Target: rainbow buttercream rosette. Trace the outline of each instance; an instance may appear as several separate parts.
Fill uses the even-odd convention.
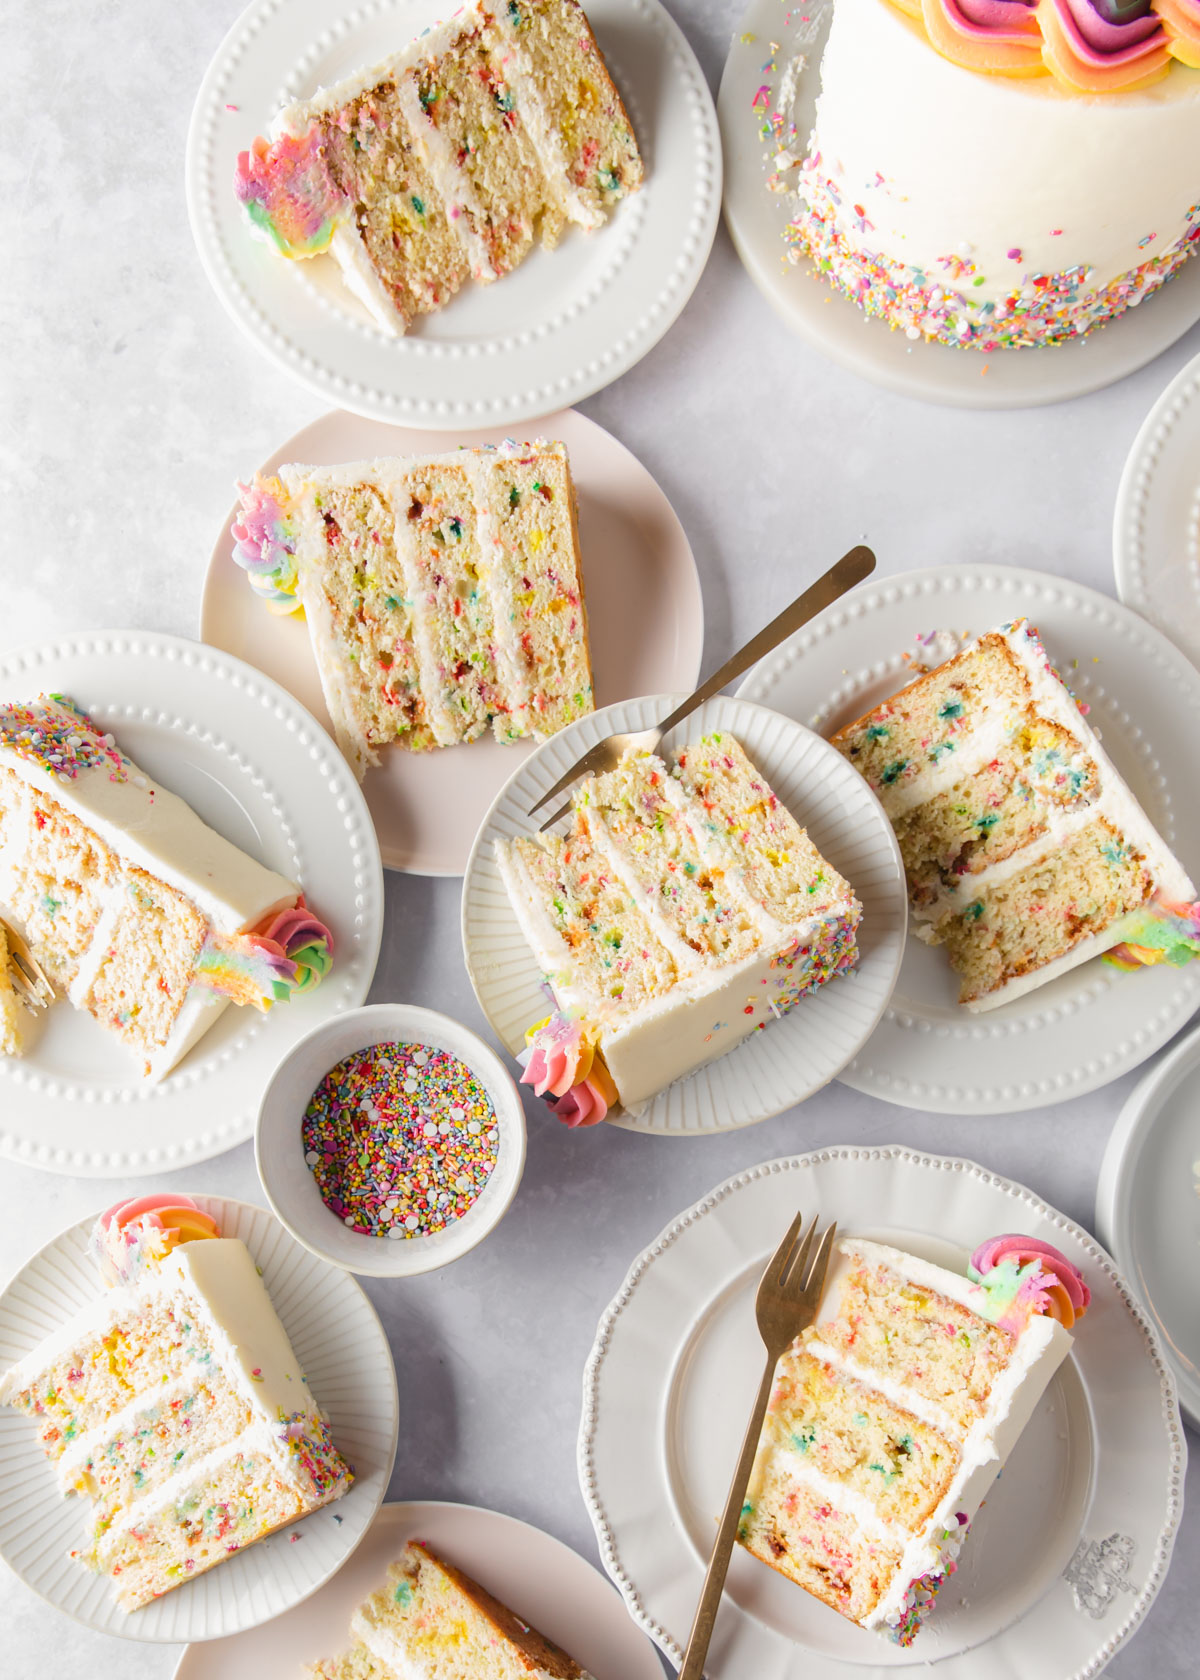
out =
[[[350,199],[336,186],[327,164],[321,125],[314,122],[302,135],[282,134],[271,142],[258,136],[249,150],[238,154],[234,182],[235,192],[254,228],[288,258],[308,258],[328,250],[337,224],[349,213]]]
[[[143,1273],[156,1267],[173,1249],[187,1242],[220,1237],[218,1223],[191,1198],[183,1194],[157,1193],[117,1203],[98,1217],[89,1240],[89,1248],[107,1284],[118,1286],[135,1281]]]
[[[541,1096],[560,1120],[571,1128],[594,1125],[604,1120],[610,1108],[619,1101],[618,1092],[599,1049],[592,1041],[579,1020],[558,1012],[531,1027],[526,1035],[527,1050],[518,1058],[522,1064],[521,1083],[532,1085],[536,1095]]]
[[[331,931],[307,907],[302,895],[294,907],[277,913],[261,929],[233,936],[211,935],[197,957],[193,973],[194,981],[235,1003],[252,1005],[265,1012],[278,1003],[316,988],[332,966],[334,945]]]
[[[230,528],[233,541],[232,559],[246,572],[250,585],[273,613],[282,616],[303,610],[297,594],[296,534],[287,514],[284,489],[279,479],[256,476],[252,485],[237,483],[241,512]]]
[[[1090,1305],[1091,1293],[1079,1269],[1053,1245],[1014,1232],[989,1239],[975,1250],[968,1265],[968,1277],[988,1293],[991,1317],[1000,1327],[1018,1335],[1032,1314],[1046,1314],[1069,1330]]]
[[[1165,963],[1180,968],[1200,954],[1200,901],[1192,903],[1175,903],[1160,899],[1156,899],[1124,921],[1125,940],[1104,954],[1104,961],[1127,973],[1142,967]]]

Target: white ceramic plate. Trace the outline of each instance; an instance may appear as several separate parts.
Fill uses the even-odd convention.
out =
[[[384,1504],[354,1557],[323,1590],[271,1625],[220,1643],[192,1647],[182,1657],[173,1680],[297,1680],[306,1663],[347,1650],[350,1616],[359,1602],[383,1583],[387,1569],[410,1539],[425,1539],[573,1656],[597,1680],[664,1680],[655,1650],[627,1617],[622,1601],[600,1573],[566,1545],[530,1525],[491,1510],[444,1502],[408,1502]]]
[[[740,695],[777,709],[827,736],[905,685],[914,654],[936,663],[915,638],[937,630],[974,635],[1023,615],[1039,628],[1051,657],[1076,695],[1091,706],[1089,720],[1147,813],[1195,879],[1200,879],[1200,787],[1194,774],[1194,718],[1200,705],[1200,676],[1165,638],[1117,602],[1079,585],[1045,574],[1002,566],[957,565],[909,573],[865,587],[815,621],[749,675]],[[943,952],[911,938],[891,1004],[871,1041],[842,1074],[843,1082],[891,1101],[929,1111],[980,1114],[1025,1111],[1094,1090],[1135,1067],[1173,1036],[1200,1004],[1200,963],[1124,974],[1097,960],[985,1014],[970,1014],[957,1004],[958,983]]]
[[[52,1170],[101,1177],[174,1169],[225,1151],[251,1136],[259,1097],[280,1057],[320,1021],[363,1002],[375,971],[383,919],[382,874],[374,829],[354,777],[326,734],[290,695],[238,660],[184,639],[146,631],[108,631],[71,637],[0,656],[0,693],[7,699],[65,692],[95,718],[148,773],[187,800],[205,821],[267,865],[298,883],[335,937],[335,966],[314,993],[261,1012],[229,1007],[172,1074],[156,1085],[143,1082],[130,1055],[88,1016],[61,1000],[34,1026],[29,1052],[20,1059],[0,1058],[0,1154]]]
[[[517,423],[579,400],[619,377],[659,341],[688,301],[708,258],[720,205],[721,159],[715,112],[704,77],[680,29],[657,0],[589,0],[588,14],[631,118],[646,165],[646,183],[591,237],[569,228],[557,252],[534,251],[518,270],[489,287],[467,287],[442,311],[423,318],[401,339],[386,335],[345,288],[331,256],[289,263],[254,236],[233,191],[235,160],[282,106],[394,53],[446,11],[440,0],[252,0],[219,48],[198,93],[188,136],[186,180],[190,221],[205,271],[231,317],[275,363],[325,399],[354,412],[432,429]]]
[[[1054,1243],[1084,1271],[1094,1298],[1074,1343],[975,1522],[955,1575],[942,1589],[933,1616],[909,1650],[857,1628],[736,1547],[709,1662],[714,1675],[761,1680],[880,1680],[898,1670],[935,1662],[941,1680],[1064,1680],[1096,1674],[1144,1617],[1166,1572],[1179,1519],[1186,1450],[1171,1378],[1156,1337],[1107,1256],[1086,1234],[1030,1192],[969,1162],[889,1149],[832,1149],[765,1163],[725,1182],[668,1226],[635,1262],[602,1320],[585,1374],[578,1471],[606,1565],[639,1623],[678,1663],[762,1364],[752,1302],[764,1264],[798,1209],[836,1221],[846,1233],[884,1240],[960,1270],[979,1241],[1012,1228]]]
[[[906,915],[902,865],[891,829],[874,795],[840,755],[808,730],[775,713],[724,696],[704,705],[665,739],[669,749],[717,728],[733,732],[782,800],[805,827],[822,854],[851,884],[863,905],[857,969],[825,985],[768,1029],[751,1034],[737,1048],[659,1093],[638,1118],[619,1113],[612,1122],[631,1130],[676,1136],[732,1130],[760,1121],[807,1098],[828,1082],[865,1043],[887,1004],[903,953]],[[468,864],[462,902],[463,952],[477,998],[494,1031],[511,1054],[523,1047],[526,1028],[547,1013],[540,970],[522,935],[495,862],[494,840],[535,831],[543,813],[531,820],[527,809],[596,741],[614,732],[644,730],[666,715],[682,697],[665,695],[628,702],[581,720],[547,743],[512,777],[483,822]]]
[[[1189,1033],[1144,1077],[1127,1101],[1106,1146],[1097,1189],[1096,1226],[1159,1332],[1177,1380],[1182,1408],[1194,1426],[1200,1428],[1200,1073],[1200,1029]]]
[[[141,1641],[168,1642],[212,1639],[257,1626],[300,1603],[338,1571],[366,1534],[382,1501],[393,1464],[398,1428],[397,1388],[392,1355],[380,1322],[361,1288],[349,1275],[310,1256],[267,1210],[231,1199],[195,1194],[196,1201],[217,1220],[223,1234],[247,1243],[314,1393],[327,1414],[335,1442],[357,1474],[345,1497],[278,1532],[133,1613],[117,1607],[110,1582],[71,1560],[67,1553],[85,1539],[87,1505],[77,1498],[60,1496],[52,1467],[42,1454],[31,1421],[8,1408],[0,1409],[0,1554],[17,1575],[56,1608],[95,1631]],[[104,1290],[86,1247],[94,1218],[68,1228],[28,1261],[0,1296],[0,1369],[5,1369]]]
[[[813,274],[810,262],[790,263],[783,240],[784,229],[795,212],[795,195],[770,192],[766,185],[779,146],[761,137],[762,113],[751,106],[760,87],[770,90],[769,109],[778,107],[775,95],[789,64],[801,53],[806,61],[795,80],[794,118],[801,148],[811,133],[832,0],[751,0],[730,48],[717,100],[725,160],[725,214],[735,245],[751,277],[788,325],[839,363],[884,388],[940,404],[985,409],[1019,408],[1062,401],[1104,387],[1139,369],[1175,342],[1200,316],[1200,263],[1193,260],[1143,308],[1137,308],[1083,339],[1048,348],[984,353],[924,341],[911,342],[880,319],[871,319]]]
[[[602,428],[573,410],[540,420],[536,435],[566,443],[576,487],[595,692],[600,705],[666,686],[690,691],[698,677],[703,640],[703,608],[698,574],[687,537],[661,489],[634,456]],[[378,768],[368,771],[363,786],[387,867],[426,875],[462,875],[474,834],[497,792],[534,747],[532,742],[503,745],[488,737],[459,747],[422,754],[392,750]],[[274,617],[254,595],[231,555],[231,510],[214,545],[202,603],[200,633],[204,640],[254,664],[290,691],[331,730],[304,622],[300,616]],[[323,465],[390,454],[428,453],[429,435],[333,411],[283,443],[260,469],[268,473],[289,461]],[[454,444],[478,445],[503,441],[505,430],[498,428],[459,435]]]
[[[1120,481],[1114,519],[1114,550],[1117,590],[1120,598],[1174,640],[1195,665],[1200,666],[1200,359],[1198,355],[1180,372],[1158,399],[1136,437]]]

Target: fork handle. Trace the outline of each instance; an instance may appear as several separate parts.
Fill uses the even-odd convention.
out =
[[[869,548],[859,545],[849,551],[717,670],[687,699],[657,726],[663,735],[751,667],[793,633],[874,570],[877,558]]]
[[[776,1359],[769,1356],[750,1419],[702,1587],[678,1680],[702,1680],[704,1666],[722,1594],[747,1488],[773,1383]]]

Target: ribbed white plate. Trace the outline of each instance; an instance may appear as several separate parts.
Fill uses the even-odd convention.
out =
[[[654,685],[690,690],[698,676],[703,643],[703,606],[698,573],[687,535],[663,491],[638,459],[607,431],[575,410],[539,420],[538,435],[567,445],[578,503],[580,543],[596,704],[641,694]],[[451,749],[420,753],[397,748],[384,751],[380,765],[367,772],[363,786],[386,868],[431,875],[461,875],[482,816],[516,767],[535,748],[532,741],[502,744],[487,736]],[[303,616],[274,617],[254,594],[231,554],[231,510],[213,547],[201,606],[200,635],[204,640],[246,660],[286,687],[332,731]],[[323,416],[283,443],[258,470],[269,475],[287,461],[327,465],[382,456],[428,453],[431,439],[419,432],[337,411]],[[501,443],[504,428],[457,434],[455,447]],[[630,601],[637,601],[636,621],[631,622]]]
[[[974,635],[1023,615],[1039,628],[1052,659],[1077,697],[1090,705],[1089,721],[1146,812],[1195,880],[1200,881],[1200,783],[1195,774],[1194,718],[1200,714],[1200,675],[1165,638],[1129,610],[1091,589],[1045,574],[1011,567],[962,564],[908,573],[862,588],[844,604],[827,611],[753,671],[739,690],[745,698],[773,706],[827,736],[905,685],[911,674],[905,659],[925,654],[915,638],[938,630]],[[934,1112],[1007,1113],[1032,1109],[1097,1089],[1139,1064],[1176,1033],[1200,1003],[1200,961],[1182,969],[1163,966],[1124,975],[1097,959],[1017,1000],[976,1016],[957,1005],[958,983],[943,952],[910,937],[894,996],[875,1035],[840,1076],[846,1084],[898,1103]]]
[[[1179,1387],[1181,1407],[1194,1427],[1200,1429],[1200,1165],[1200,1035],[1200,1028],[1182,1038],[1141,1080],[1126,1103],[1109,1138],[1098,1177],[1096,1226],[1159,1332]]]
[[[908,1650],[851,1624],[737,1547],[716,1625],[708,1672],[737,1680],[886,1680],[898,1671],[935,1663],[939,1680],[1083,1680],[1099,1671],[1144,1617],[1166,1573],[1181,1513],[1186,1449],[1171,1376],[1156,1336],[1105,1252],[1084,1232],[1027,1190],[967,1161],[915,1154],[903,1148],[850,1149],[770,1161],[726,1181],[670,1224],[636,1260],[602,1319],[585,1374],[578,1470],[605,1564],[637,1621],[678,1663],[763,1361],[752,1304],[764,1264],[798,1209],[837,1221],[842,1231],[895,1244],[957,1270],[986,1237],[1014,1229],[1054,1243],[1083,1271],[1094,1297],[1067,1360],[1053,1379],[982,1510],[926,1627]]]
[[[1052,347],[982,353],[922,340],[912,342],[881,319],[871,319],[814,273],[810,261],[789,262],[783,232],[797,210],[795,195],[770,192],[766,184],[779,145],[762,139],[763,112],[751,106],[760,88],[767,87],[773,111],[782,75],[799,52],[806,60],[795,81],[794,117],[801,147],[809,140],[820,83],[820,62],[834,0],[752,0],[732,40],[719,91],[718,108],[725,159],[724,215],[739,254],[752,279],[788,326],[852,372],[893,391],[935,403],[975,409],[1013,409],[1059,402],[1105,387],[1138,370],[1177,341],[1200,317],[1200,262],[1193,258],[1153,298],[1084,338]]]
[[[365,1540],[349,1563],[318,1593],[274,1624],[225,1641],[190,1648],[181,1659],[173,1680],[299,1680],[306,1663],[347,1650],[349,1621],[356,1605],[383,1583],[388,1568],[410,1539],[422,1539],[467,1572],[574,1657],[597,1680],[664,1680],[655,1649],[629,1619],[622,1601],[600,1572],[560,1541],[526,1523],[494,1511],[453,1503],[425,1501],[386,1504],[380,1509]]]
[[[1117,591],[1122,601],[1159,627],[1200,667],[1200,354],[1166,387],[1140,429],[1125,464],[1118,492],[1113,531]]]
[[[237,845],[298,884],[335,937],[334,968],[311,995],[275,1006],[269,1013],[230,1006],[165,1081],[147,1085],[130,1055],[89,1016],[62,1000],[32,1025],[28,1053],[18,1059],[0,1057],[0,1155],[56,1171],[100,1177],[169,1170],[216,1155],[251,1137],[259,1098],[280,1058],[321,1020],[363,1003],[373,977],[383,925],[383,887],[378,845],[366,805],[349,769],[327,734],[287,692],[238,659],[184,639],[146,631],[104,631],[0,654],[0,697],[7,700],[60,691],[76,701],[155,779],[187,800],[203,819]]]
[[[720,696],[697,711],[665,739],[667,749],[719,728],[734,733],[777,794],[807,830],[820,851],[851,884],[863,905],[857,968],[822,987],[785,1016],[745,1039],[737,1048],[659,1093],[637,1119],[620,1113],[613,1122],[631,1130],[676,1136],[732,1130],[760,1121],[806,1099],[828,1082],[865,1043],[888,1002],[903,951],[906,913],[902,869],[893,833],[874,795],[840,755],[806,729],[764,708]],[[527,809],[595,742],[611,733],[646,729],[668,714],[682,696],[652,696],[605,708],[545,743],[509,781],[482,825],[468,864],[462,900],[463,943],[467,966],[478,1000],[497,1036],[512,1054],[523,1047],[526,1029],[548,1011],[540,970],[522,935],[495,862],[494,840],[534,831],[545,812],[530,820]]]
[[[720,210],[721,158],[715,111],[702,71],[677,24],[656,0],[590,0],[586,9],[634,127],[646,166],[646,182],[593,236],[568,228],[558,251],[534,250],[519,269],[489,287],[467,286],[440,312],[421,318],[403,338],[388,337],[344,286],[331,256],[289,263],[253,234],[232,189],[236,158],[284,105],[395,53],[450,8],[436,0],[253,0],[220,46],[199,90],[188,133],[186,181],[189,218],[205,271],[231,317],[277,365],[331,403],[361,414],[435,430],[513,424],[573,403],[615,380],[656,344],[685,306],[706,263]]]
[[[346,1496],[248,1548],[136,1612],[127,1613],[116,1605],[109,1580],[72,1561],[67,1553],[86,1539],[87,1504],[81,1498],[60,1495],[52,1468],[37,1445],[34,1423],[8,1408],[0,1409],[0,1556],[33,1590],[66,1614],[95,1631],[153,1643],[208,1640],[257,1626],[298,1604],[335,1573],[367,1533],[386,1491],[397,1441],[398,1407],[395,1371],[386,1336],[368,1299],[352,1276],[308,1254],[267,1210],[232,1199],[195,1194],[196,1201],[216,1219],[224,1235],[243,1239],[255,1260],[308,1381],[330,1421],[334,1441],[357,1475]],[[92,1219],[68,1228],[28,1261],[0,1296],[0,1369],[5,1369],[104,1290],[97,1269],[86,1250]]]

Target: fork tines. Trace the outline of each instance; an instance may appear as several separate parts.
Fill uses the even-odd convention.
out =
[[[7,944],[8,970],[15,993],[24,1006],[35,1013],[48,1008],[54,999],[54,991],[50,981],[23,938],[4,918],[0,918],[0,930]]]

